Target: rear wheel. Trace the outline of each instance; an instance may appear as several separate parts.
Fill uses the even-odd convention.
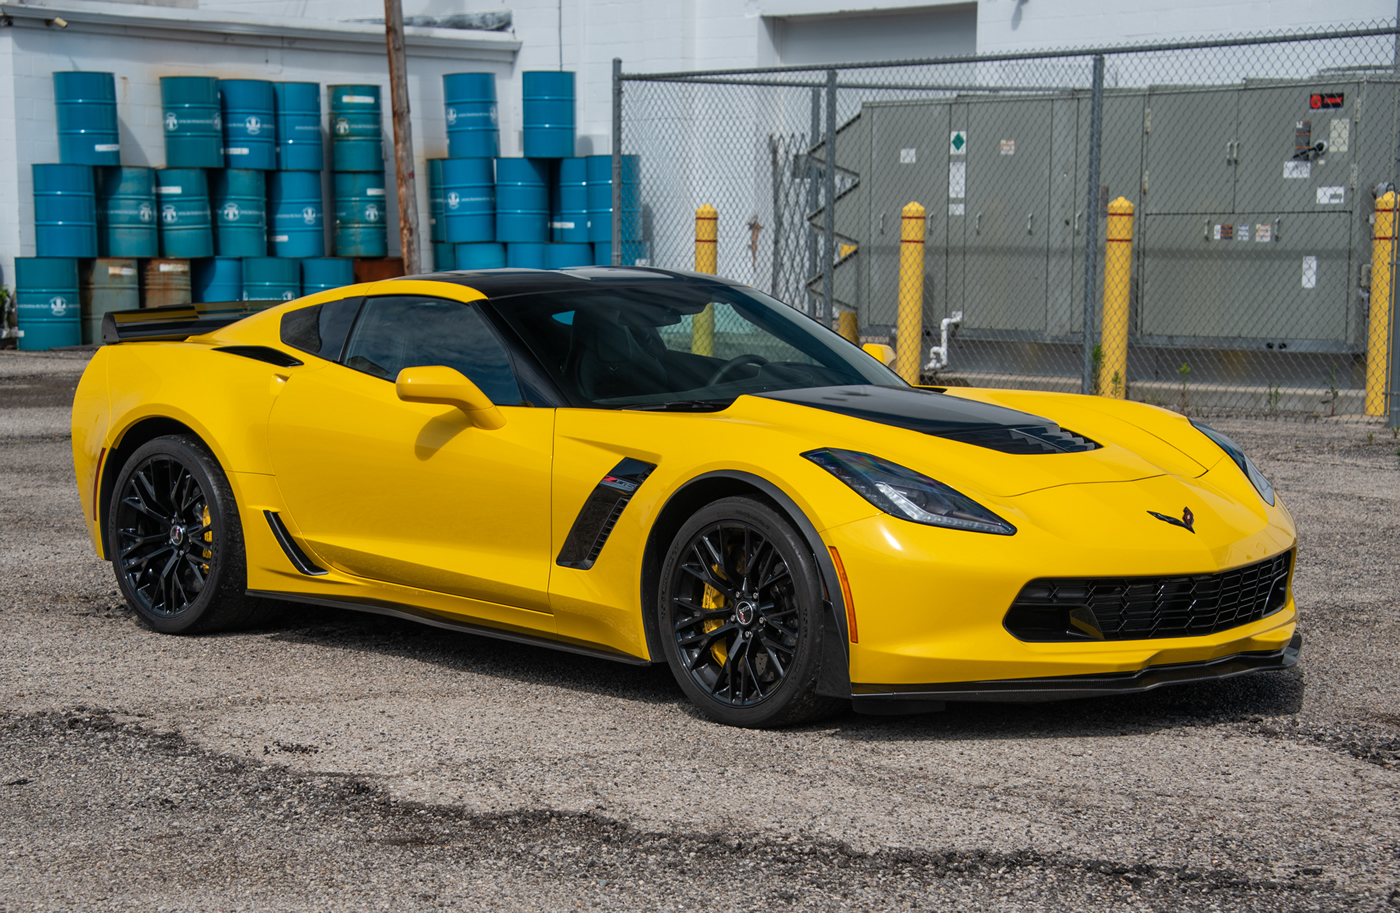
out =
[[[108,541],[117,582],[128,603],[150,626],[164,633],[208,632],[248,626],[263,620],[266,602],[245,596],[246,570],[241,525],[231,489],[218,463],[202,442],[190,434],[156,438],[137,449],[119,472],[113,491]]]
[[[698,511],[678,532],[663,564],[658,604],[660,625],[667,661],[683,690],[705,714],[728,725],[768,727],[799,723],[830,712],[839,702],[814,694],[820,669],[822,590],[816,564],[807,546],[783,516],[764,503],[744,496],[718,501]]]

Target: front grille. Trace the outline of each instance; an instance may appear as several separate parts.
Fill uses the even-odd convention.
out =
[[[1292,550],[1254,564],[1214,574],[1182,576],[1036,579],[1022,588],[1003,621],[1008,631],[1019,640],[1037,642],[1085,640],[1133,640],[1207,635],[1256,621],[1282,608],[1287,600],[1287,586],[1294,554]]]

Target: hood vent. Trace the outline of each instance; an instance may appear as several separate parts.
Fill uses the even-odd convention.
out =
[[[1092,451],[1100,446],[1092,440],[1053,425],[981,429],[960,433],[948,433],[937,435],[948,439],[1015,455],[1028,455],[1052,453],[1071,453]]]

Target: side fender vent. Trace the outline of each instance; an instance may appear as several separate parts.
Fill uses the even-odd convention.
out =
[[[304,362],[280,350],[271,347],[250,345],[246,346],[237,345],[217,347],[213,350],[256,360],[261,361],[281,367],[291,367],[302,366]]]
[[[600,480],[585,502],[575,520],[556,560],[559,566],[588,571],[593,566],[626,507],[635,492],[656,467],[652,464],[626,457]]]

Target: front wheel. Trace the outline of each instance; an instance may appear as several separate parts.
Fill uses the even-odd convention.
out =
[[[820,671],[822,590],[817,567],[809,548],[783,516],[761,501],[734,496],[703,507],[676,534],[663,565],[658,598],[660,627],[667,660],[682,689],[705,714],[724,724],[749,727],[771,727],[800,723],[832,711],[839,703],[816,695],[815,688]]]
[[[246,570],[242,532],[232,491],[216,459],[198,439],[188,434],[155,438],[138,448],[122,467],[113,490],[108,541],[115,574],[123,596],[143,620],[162,633],[193,633],[245,627],[263,620],[267,603],[245,596]]]

